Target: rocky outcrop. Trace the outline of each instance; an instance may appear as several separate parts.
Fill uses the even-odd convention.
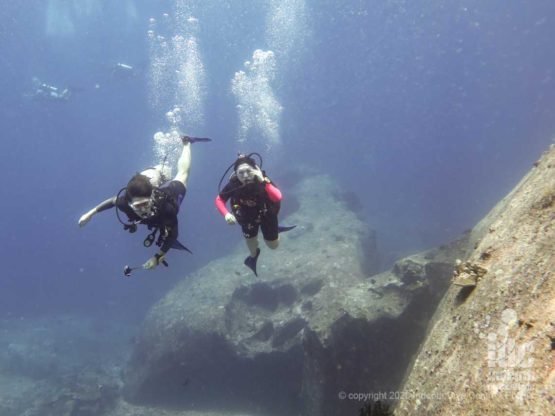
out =
[[[395,414],[400,415],[525,415],[551,415],[555,406],[555,371],[554,367],[555,325],[555,148],[551,147],[534,166],[530,173],[474,229],[470,237],[474,250],[459,263],[454,286],[450,287],[435,313],[428,334],[406,379]]]
[[[357,414],[361,404],[347,396],[352,393],[392,389],[398,385],[411,356],[420,342],[427,321],[448,284],[453,271],[452,264],[466,246],[464,241],[410,257],[396,264],[392,271],[369,276],[368,258],[375,259],[376,252],[365,252],[365,248],[375,247],[374,236],[352,210],[353,196],[344,197],[327,176],[310,176],[295,186],[299,209],[282,222],[297,225],[296,229],[282,235],[280,249],[273,252],[263,246],[258,266],[259,279],[241,264],[247,252],[242,243],[233,255],[212,262],[181,282],[149,311],[125,375],[125,398],[135,403],[175,405],[182,409],[239,411],[280,415],[319,415]]]
[[[129,325],[102,319],[95,320],[89,317],[62,315],[49,315],[31,319],[22,317],[0,320],[0,416],[101,416],[114,409],[120,395],[120,376],[121,370],[116,366],[126,358],[128,347]]]

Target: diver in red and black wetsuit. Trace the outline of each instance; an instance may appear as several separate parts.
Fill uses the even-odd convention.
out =
[[[257,275],[256,265],[260,250],[258,242],[258,232],[260,227],[267,247],[274,249],[279,246],[279,232],[287,231],[295,227],[278,227],[278,215],[282,198],[282,193],[260,168],[251,155],[240,155],[233,164],[233,173],[228,182],[216,198],[216,206],[229,225],[239,223],[251,255],[246,258],[244,263]],[[231,212],[227,209],[226,204],[230,200]]]

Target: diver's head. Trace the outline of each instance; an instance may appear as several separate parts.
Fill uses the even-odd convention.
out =
[[[254,182],[255,177],[254,173],[257,166],[253,158],[244,155],[240,155],[237,159],[234,164],[234,170],[237,177],[239,181],[243,184]]]
[[[128,204],[137,215],[142,218],[148,218],[152,213],[153,206],[152,195],[153,187],[148,177],[141,174],[136,174],[128,183],[126,189],[126,193],[128,201]]]

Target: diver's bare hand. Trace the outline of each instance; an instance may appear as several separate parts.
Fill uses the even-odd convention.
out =
[[[229,225],[233,225],[237,223],[236,217],[232,214],[231,213],[227,213],[225,216],[225,220]]]
[[[97,210],[93,209],[81,216],[78,222],[78,224],[80,227],[84,227],[92,218],[96,211]]]

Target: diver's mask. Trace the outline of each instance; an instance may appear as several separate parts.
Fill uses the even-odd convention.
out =
[[[138,197],[136,198],[132,198],[128,204],[133,211],[140,217],[144,219],[150,217],[153,212],[153,200],[149,197]]]
[[[250,183],[254,181],[254,176],[255,178],[253,167],[246,163],[243,163],[238,166],[235,172],[237,177],[242,184]]]

